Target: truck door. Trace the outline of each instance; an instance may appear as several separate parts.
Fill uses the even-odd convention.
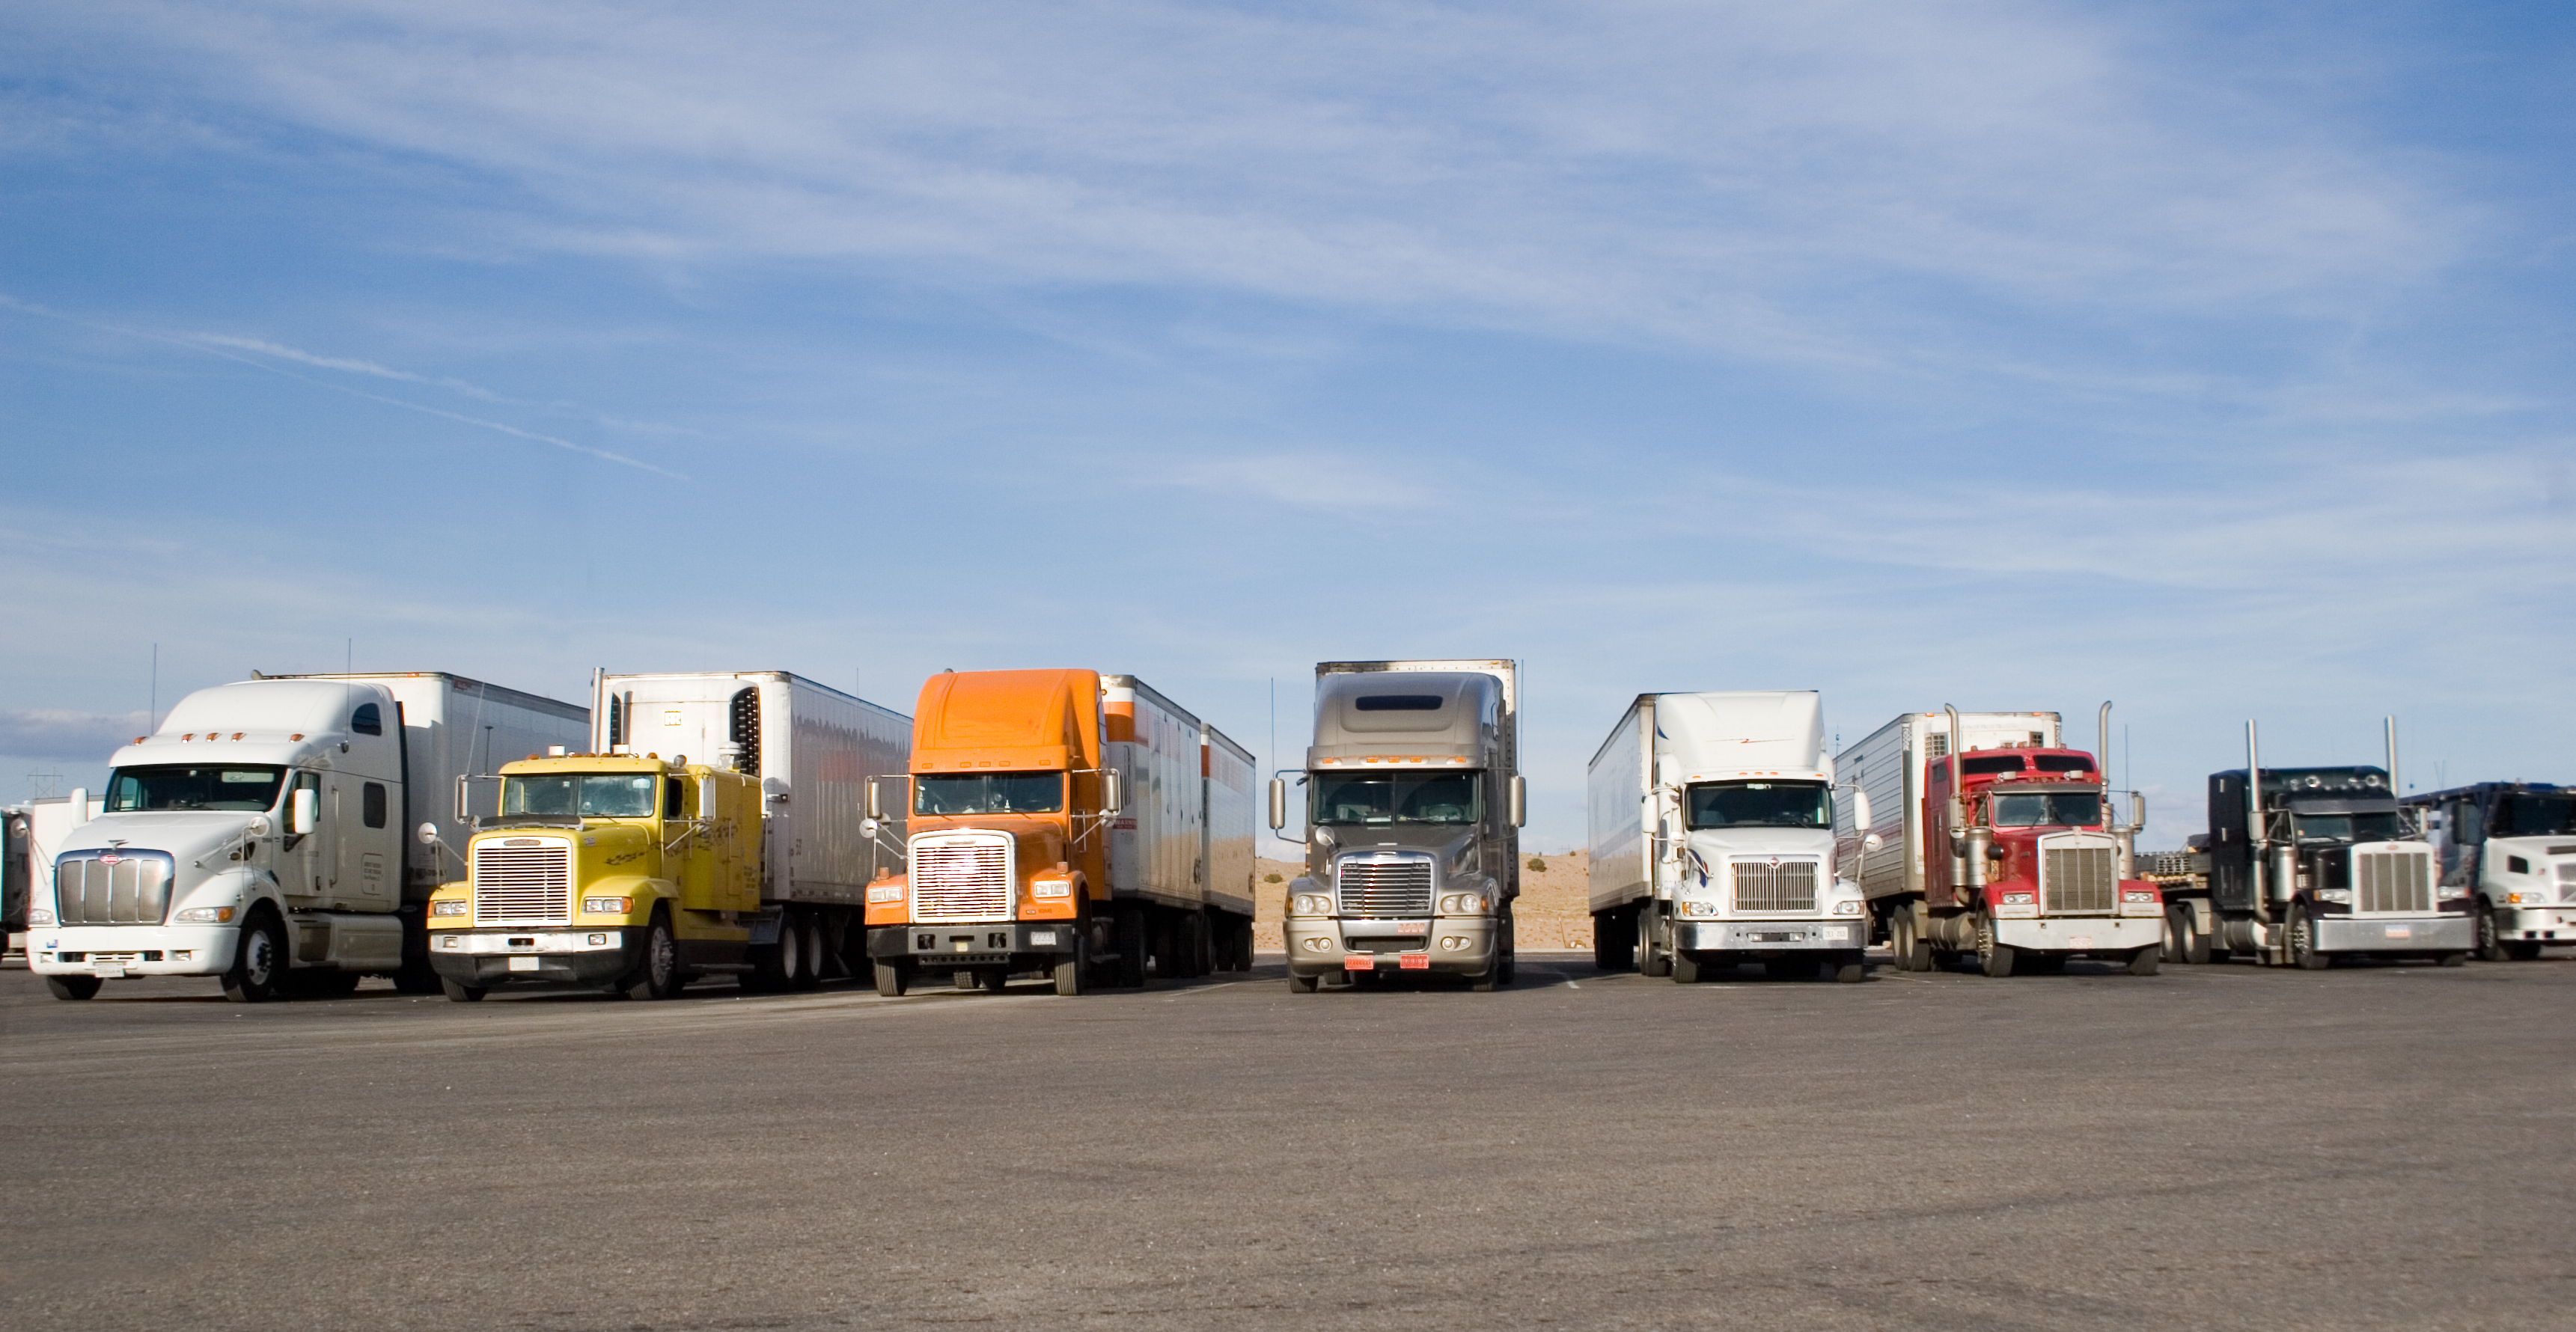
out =
[[[332,822],[330,803],[322,774],[307,770],[296,770],[285,801],[280,808],[281,851],[276,874],[282,891],[291,899],[312,899],[326,892],[333,867],[328,855]],[[314,826],[301,834],[290,830],[298,792],[311,792],[315,800],[316,817]]]

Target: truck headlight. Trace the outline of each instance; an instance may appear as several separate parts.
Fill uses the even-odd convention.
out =
[[[2508,903],[2516,905],[2542,905],[2548,902],[2548,895],[2544,893],[2528,892],[2512,892],[2507,895]]]
[[[2436,901],[2462,900],[2469,895],[2469,889],[2464,885],[2441,885],[2436,888]]]
[[[1290,914],[1305,916],[1315,916],[1330,915],[1332,908],[1330,896],[1322,894],[1298,894],[1291,899]]]
[[[1033,885],[1034,897],[1041,899],[1058,899],[1071,897],[1072,885],[1069,880],[1038,880]]]
[[[2028,906],[2034,903],[2034,894],[2027,892],[2007,892],[2000,895],[1999,901],[2004,905],[2011,906]]]
[[[224,923],[232,919],[236,909],[231,906],[195,907],[181,909],[172,918],[175,923]],[[31,925],[33,915],[31,911]]]
[[[430,909],[430,915],[440,917],[462,916],[468,914],[470,907],[470,901],[462,899],[433,900]]]
[[[2352,890],[2348,888],[2329,888],[2317,890],[2316,895],[2320,901],[2349,905],[2352,900]]]
[[[1831,914],[1839,916],[1856,916],[1862,913],[1863,903],[1858,900],[1845,900],[1834,903]]]
[[[874,904],[899,903],[904,900],[905,888],[900,884],[889,883],[870,885],[867,890],[867,903]]]
[[[2121,898],[2125,903],[2152,904],[2157,900],[2157,894],[2151,890],[2132,890],[2122,890]]]
[[[1439,912],[1445,915],[1460,915],[1483,914],[1487,909],[1486,898],[1480,893],[1447,894],[1440,899]]]
[[[632,911],[632,898],[624,896],[599,896],[582,898],[582,911],[586,914],[624,915]]]
[[[1719,913],[1718,903],[1698,900],[1683,900],[1678,904],[1681,917],[1690,919],[1716,917]]]
[[[43,908],[31,907],[28,913],[27,922],[30,927],[41,926],[51,926],[54,922],[54,917],[51,910]]]

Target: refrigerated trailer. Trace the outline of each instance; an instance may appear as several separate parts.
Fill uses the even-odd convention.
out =
[[[1857,861],[1875,932],[1888,940],[1899,970],[1928,971],[1946,957],[1971,958],[1989,977],[2058,969],[2070,957],[2119,960],[2133,974],[2154,974],[2163,958],[2163,905],[2157,884],[2133,877],[2131,840],[2143,806],[2134,804],[2131,826],[2118,824],[2095,756],[2062,746],[2060,717],[2054,712],[1961,713],[1945,710],[1901,715],[1837,757],[1837,772],[1855,795],[1837,810],[1838,846]]]
[[[2465,891],[2474,919],[2475,954],[2485,961],[2535,960],[2543,947],[2576,943],[2576,788],[2543,783],[2487,782],[2405,797],[2403,804],[2418,815],[2436,855],[2444,891]]]
[[[901,820],[871,821],[864,806],[869,782],[902,771],[912,726],[904,715],[784,671],[596,674],[589,747],[583,754],[532,754],[501,770],[498,813],[475,830],[466,881],[443,890],[432,958],[449,998],[472,1002],[497,985],[527,982],[569,983],[665,999],[702,976],[735,975],[750,988],[801,988],[866,967],[863,910],[869,883],[903,868]]]
[[[1820,694],[1804,690],[1646,694],[1634,700],[1590,762],[1586,787],[1595,965],[1695,983],[1757,960],[1777,978],[1810,978],[1829,971],[1838,981],[1860,981],[1869,927],[1861,887],[1837,873],[1833,774],[1827,762]]]
[[[1288,884],[1284,927],[1292,992],[1314,992],[1327,976],[1374,978],[1381,970],[1456,975],[1485,990],[1512,982],[1515,963],[1513,904],[1519,892],[1518,830],[1525,818],[1526,789],[1517,769],[1517,663],[1500,658],[1320,663],[1317,667],[1314,737],[1300,781],[1306,792],[1306,871]],[[1286,826],[1289,787],[1276,777],[1270,787],[1270,826]]]
[[[926,681],[918,701],[908,783],[889,783],[910,815],[910,874],[881,878],[869,892],[869,943],[879,993],[902,994],[921,977],[945,973],[957,987],[999,991],[1013,974],[1040,972],[1065,996],[1099,985],[1138,986],[1151,976],[1180,979],[1251,966],[1255,763],[1249,751],[1137,678],[1078,669],[942,672]]]
[[[434,990],[424,913],[443,873],[459,870],[461,849],[434,824],[473,774],[489,772],[494,753],[581,744],[589,714],[578,706],[453,675],[431,672],[264,676],[194,692],[180,701],[157,731],[117,750],[99,812],[54,846],[31,913],[30,964],[62,999],[89,999],[106,979],[152,975],[215,975],[230,999],[255,1002],[283,993],[346,994],[366,975],[390,975],[406,993]],[[76,790],[64,805],[89,809],[90,794]]]

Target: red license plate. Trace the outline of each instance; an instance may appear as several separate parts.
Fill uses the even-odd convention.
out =
[[[1347,954],[1343,964],[1345,971],[1374,971],[1376,963],[1374,954]]]
[[[1407,952],[1400,954],[1400,969],[1411,970],[1428,970],[1430,966],[1430,958],[1428,952]]]

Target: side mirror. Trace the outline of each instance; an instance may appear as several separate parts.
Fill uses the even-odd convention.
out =
[[[311,787],[299,786],[291,793],[288,810],[288,833],[299,836],[310,834],[318,821],[318,790]]]
[[[1873,831],[1863,835],[1860,844],[1864,851],[1874,851],[1882,848],[1884,844],[1884,839]]]
[[[864,788],[864,818],[872,824],[882,818],[882,802],[878,785],[878,778],[871,777],[866,780]],[[868,832],[873,836],[873,827]]]
[[[1524,826],[1526,818],[1526,793],[1525,778],[1516,774],[1511,777],[1508,793],[1508,811],[1511,827],[1518,828]]]
[[[1123,775],[1118,769],[1103,769],[1103,782],[1102,813],[1106,816],[1115,816],[1123,812]]]
[[[1287,809],[1287,791],[1285,779],[1273,778],[1269,784],[1268,795],[1268,809],[1269,825],[1275,832],[1285,828]]]
[[[2130,831],[2142,830],[2146,815],[2146,802],[2142,793],[2133,792],[2131,798],[2131,810]]]
[[[1874,823],[1873,813],[1870,800],[1865,790],[1856,785],[1852,789],[1852,815],[1855,829],[1867,836]]]
[[[434,822],[422,822],[416,830],[416,838],[422,845],[436,845],[439,841],[439,828]]]
[[[90,803],[89,793],[86,788],[73,788],[68,797],[68,806],[76,825],[88,822],[91,816],[89,807]]]

